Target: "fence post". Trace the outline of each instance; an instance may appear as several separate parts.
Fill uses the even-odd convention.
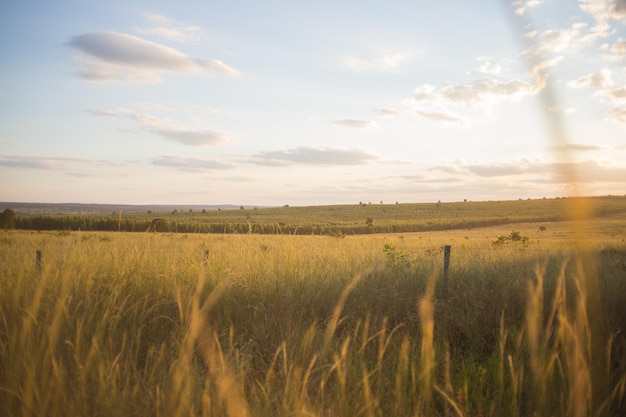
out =
[[[449,267],[450,261],[451,245],[445,245],[444,248],[444,255],[443,278],[443,293],[444,297],[447,296],[448,289],[448,285]]]
[[[203,264],[205,264],[205,266],[208,262],[209,255],[209,251],[208,249],[204,251],[203,258]]]
[[[37,250],[36,253],[36,266],[39,271],[41,271],[42,265],[42,254],[41,250]]]

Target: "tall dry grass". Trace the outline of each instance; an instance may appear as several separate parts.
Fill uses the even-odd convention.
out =
[[[357,238],[92,234],[44,234],[4,233],[0,251],[0,414],[21,416],[50,415],[268,416],[423,415],[491,416],[544,415],[609,416],[623,414],[626,377],[623,306],[625,247],[621,246],[589,248],[586,262],[580,261],[579,252],[555,245],[495,248],[489,243],[469,242],[467,250],[455,245],[448,289],[444,298],[437,270],[442,261],[438,243],[411,236]],[[382,251],[388,239],[395,239],[396,256]],[[33,257],[37,247],[43,251],[43,266],[39,271]],[[590,283],[590,269],[599,279]]]

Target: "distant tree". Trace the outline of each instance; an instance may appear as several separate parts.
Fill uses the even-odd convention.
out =
[[[189,209],[190,214],[192,212],[194,211],[191,209]]]
[[[244,206],[240,206],[240,210],[244,210]]]
[[[170,213],[175,214],[179,213],[178,212],[178,211],[179,210],[175,209]]]
[[[207,213],[206,209],[203,209],[202,212],[202,214],[206,214]]]
[[[16,215],[14,211],[11,209],[7,208],[1,213],[0,214],[0,227],[4,229],[11,229],[15,227],[15,219]]]
[[[369,216],[366,220],[365,224],[369,227],[372,227],[373,225],[373,219],[370,217]]]

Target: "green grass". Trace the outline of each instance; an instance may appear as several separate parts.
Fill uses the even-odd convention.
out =
[[[597,218],[626,213],[626,197],[620,196],[548,199],[484,202],[474,202],[402,204],[371,204],[367,203],[348,205],[264,208],[237,210],[209,210],[204,213],[198,210],[157,213],[122,212],[111,214],[72,216],[39,216],[19,215],[16,219],[17,227],[23,229],[46,230],[69,230],[138,231],[143,232],[147,230],[167,232],[201,233],[278,234],[321,234],[342,235],[381,233],[390,233],[462,229],[529,222],[544,222],[563,221],[569,218],[567,214],[571,206],[584,202],[589,206],[589,216]]]
[[[0,237],[0,414],[16,416],[75,415],[239,416],[452,415],[553,415],[608,416],[624,414],[626,374],[624,329],[626,325],[626,246],[619,236],[579,248],[558,239],[558,226],[550,225],[547,231],[530,236],[529,244],[492,245],[497,235],[507,235],[510,229],[486,230],[479,234],[377,235],[362,237],[148,234],[64,232],[4,232]],[[441,276],[442,244],[453,243],[448,287],[444,297]],[[35,250],[43,251],[41,270],[35,263]]]

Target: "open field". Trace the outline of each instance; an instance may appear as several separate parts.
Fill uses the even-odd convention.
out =
[[[195,207],[187,209],[180,208],[165,212],[148,211],[140,212],[135,206],[112,212],[102,212],[102,206],[93,207],[94,213],[79,215],[57,215],[55,205],[42,212],[46,208],[38,208],[33,216],[31,208],[15,203],[12,209],[16,212],[15,225],[18,229],[36,230],[130,231],[141,232],[148,231],[190,233],[233,233],[323,235],[423,232],[427,231],[465,229],[490,226],[534,222],[566,221],[571,218],[568,214],[572,206],[586,206],[585,217],[602,218],[626,213],[626,196],[606,196],[599,197],[528,200],[442,203],[378,204],[363,203],[346,205],[300,207],[247,208],[224,210],[199,209]]]
[[[6,231],[0,234],[0,415],[213,416],[315,416],[376,415],[495,416],[542,415],[613,416],[626,413],[625,383],[626,273],[625,215],[612,215],[589,222],[536,222],[452,231],[358,236],[219,235],[168,233],[123,233]],[[453,245],[447,284],[441,278],[443,244]],[[499,236],[512,236],[515,230],[523,239],[494,244]],[[41,265],[36,264],[35,251],[42,251]]]

